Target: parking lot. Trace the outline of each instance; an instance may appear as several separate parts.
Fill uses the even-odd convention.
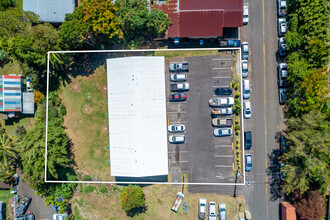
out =
[[[186,101],[182,102],[167,102],[167,112],[168,124],[185,124],[185,143],[181,144],[170,144],[168,149],[170,165],[171,182],[181,182],[181,174],[188,174],[188,180],[185,182],[200,183],[234,183],[235,179],[233,170],[234,156],[234,152],[232,148],[233,136],[227,137],[214,137],[213,132],[214,128],[211,123],[211,108],[208,104],[209,99],[215,97],[214,89],[221,87],[229,87],[232,80],[232,66],[236,64],[232,61],[232,54],[224,52],[218,55],[194,57],[186,57],[188,58],[179,57],[171,58],[166,60],[167,96],[171,95],[168,65],[172,62],[188,61],[189,65],[189,72],[187,73],[187,81],[190,85],[190,90],[185,92],[188,96]],[[228,116],[220,118],[232,118],[232,116]]]

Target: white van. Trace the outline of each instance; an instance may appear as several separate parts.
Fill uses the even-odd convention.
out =
[[[251,118],[252,111],[251,110],[251,105],[250,101],[244,101],[244,118],[248,119]]]
[[[248,99],[250,96],[250,84],[249,80],[245,79],[244,81],[243,79],[243,97],[244,99]]]
[[[243,25],[247,25],[249,21],[248,10],[248,3],[244,3],[243,6]]]

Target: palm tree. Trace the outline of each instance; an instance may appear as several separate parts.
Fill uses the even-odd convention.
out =
[[[10,179],[11,175],[14,173],[14,169],[12,165],[14,165],[14,163],[18,158],[18,152],[19,150],[16,145],[16,141],[8,137],[7,133],[3,133],[0,137],[0,161],[1,165],[0,170],[0,179],[5,181],[6,180]]]

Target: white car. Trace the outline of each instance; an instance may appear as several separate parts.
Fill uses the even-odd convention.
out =
[[[252,111],[251,110],[251,105],[250,101],[244,101],[244,118],[248,119],[251,118]]]
[[[248,76],[248,64],[247,60],[243,60],[242,63],[242,77],[244,77],[244,78]]]
[[[209,220],[216,220],[217,218],[216,203],[217,202],[209,202]]]
[[[198,218],[201,219],[205,219],[206,213],[206,207],[207,203],[206,198],[200,198],[199,201],[199,211],[198,211],[199,213]]]
[[[214,129],[214,136],[218,137],[231,136],[233,132],[234,131],[230,128],[216,128],[218,129]]]
[[[27,77],[26,80],[26,87],[28,92],[31,92],[32,91],[31,82],[31,77]]]
[[[243,3],[243,25],[247,25],[249,21],[248,10],[248,3]]]
[[[226,204],[224,203],[219,203],[219,216],[220,220],[226,220]]]
[[[53,216],[53,220],[64,220],[70,216],[67,214],[54,214]]]
[[[230,106],[229,108],[212,108],[211,113],[214,115],[229,115],[233,114],[233,110]]]
[[[279,63],[278,68],[278,86],[281,88],[286,87],[288,83],[287,78],[288,77],[287,64],[285,63]]]
[[[186,81],[186,78],[187,80],[186,74],[171,74],[170,76],[170,80],[174,82],[185,81]]]
[[[248,42],[243,42],[242,45],[242,59],[244,60],[248,60],[249,56],[249,51]]]
[[[168,131],[174,133],[184,132],[185,130],[185,125],[181,124],[175,124],[173,125],[169,125],[168,127]]]
[[[287,31],[287,26],[286,19],[284,18],[278,18],[278,35],[280,36],[284,36]]]
[[[209,101],[209,105],[213,107],[228,106],[232,106],[234,103],[234,98],[232,97],[228,97],[224,98],[211,98]]]
[[[185,141],[185,136],[183,135],[170,135],[169,138],[169,142],[172,144],[177,144],[184,143]]]

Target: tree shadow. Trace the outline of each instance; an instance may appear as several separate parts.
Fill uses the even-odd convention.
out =
[[[280,161],[279,157],[281,156],[279,148],[275,148],[268,156],[270,161],[270,163],[267,169],[267,175],[270,176],[269,180],[270,192],[271,198],[270,196],[270,201],[275,201],[282,198],[284,195],[281,188],[280,171]],[[276,131],[275,137],[274,137],[279,145],[279,140],[282,133],[281,131],[277,132]]]
[[[133,208],[128,211],[126,211],[126,215],[130,217],[134,217],[135,216],[146,212],[147,210],[147,206],[143,206],[139,207]]]

